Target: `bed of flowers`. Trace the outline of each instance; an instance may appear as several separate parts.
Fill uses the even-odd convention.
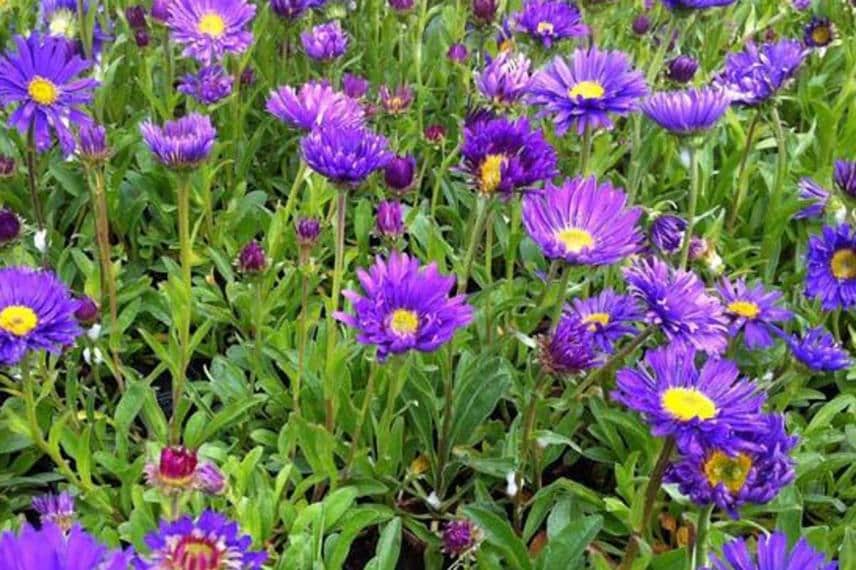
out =
[[[0,570],[294,570],[460,568],[536,570],[855,570],[856,546],[856,2],[840,0],[305,0],[0,0]]]

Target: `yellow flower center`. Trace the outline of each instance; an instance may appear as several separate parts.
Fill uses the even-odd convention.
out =
[[[729,312],[748,319],[754,319],[760,314],[760,308],[755,302],[738,300],[729,304],[726,309]]]
[[[501,183],[502,177],[502,168],[506,159],[504,155],[500,154],[491,154],[486,156],[480,168],[479,177],[482,191],[486,193],[491,193],[495,191]]]
[[[557,232],[555,238],[563,244],[568,252],[573,253],[578,253],[584,249],[592,247],[594,243],[594,238],[588,231],[576,228],[567,228]]]
[[[815,28],[811,31],[812,40],[818,45],[823,46],[829,43],[831,39],[831,32],[828,26],[819,26]]]
[[[19,337],[25,336],[33,330],[37,326],[39,321],[37,315],[31,308],[20,305],[11,305],[4,308],[0,312],[0,329]]]
[[[574,99],[580,97],[584,99],[598,99],[604,96],[605,90],[603,86],[598,82],[594,81],[581,81],[569,89],[568,94],[570,98]]]
[[[207,12],[200,20],[198,26],[199,32],[214,38],[218,38],[223,35],[226,26],[225,22],[221,16],[214,12]]]
[[[856,250],[850,249],[841,249],[834,253],[831,260],[831,270],[834,276],[838,279],[853,279],[856,275]]]
[[[48,106],[56,102],[59,96],[59,92],[55,84],[49,80],[37,75],[33,77],[28,86],[28,94],[32,100],[38,104]]]
[[[408,336],[414,334],[417,330],[419,322],[417,314],[413,311],[405,309],[396,309],[392,314],[390,322],[390,327],[394,333],[400,336]]]
[[[554,25],[549,22],[540,22],[537,26],[537,34],[552,34],[554,31]]]
[[[513,50],[515,45],[513,39],[504,39],[499,45],[498,48],[500,52],[509,52]]]
[[[661,402],[664,409],[677,419],[683,421],[689,421],[695,418],[703,420],[707,420],[716,416],[717,412],[716,406],[712,400],[701,392],[693,388],[673,387],[664,391]]]
[[[589,330],[593,332],[597,330],[598,325],[605,327],[610,321],[610,316],[608,313],[600,312],[595,312],[583,318],[583,323],[589,324]]]
[[[705,474],[712,487],[716,487],[720,483],[724,485],[730,492],[735,493],[739,492],[745,483],[752,465],[752,460],[748,455],[740,453],[732,457],[720,451],[715,451],[705,462],[703,468]]]

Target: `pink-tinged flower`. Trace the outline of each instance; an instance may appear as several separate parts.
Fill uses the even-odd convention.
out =
[[[212,464],[204,461],[200,462],[196,451],[179,446],[163,447],[158,461],[147,463],[145,470],[148,484],[156,487],[166,494],[172,494],[195,490],[199,490],[211,494],[220,494],[225,490],[226,484],[225,478],[220,470]]]
[[[413,100],[413,89],[405,85],[401,85],[392,90],[388,86],[384,85],[379,88],[380,101],[383,108],[388,114],[400,114],[407,110],[410,106]]]
[[[66,533],[72,527],[75,515],[75,498],[66,491],[64,491],[56,495],[50,493],[33,498],[32,503],[33,509],[40,514],[40,520],[43,525],[48,524],[55,524]]]
[[[523,97],[530,82],[530,61],[523,53],[502,52],[494,59],[489,59],[485,68],[476,78],[476,84],[480,92],[487,98],[499,104],[513,104]]]
[[[283,86],[271,92],[266,105],[267,111],[285,123],[308,132],[322,124],[336,123],[344,127],[359,127],[365,124],[365,113],[362,107],[355,99],[333,89],[327,81],[309,81],[297,89],[290,86]]]

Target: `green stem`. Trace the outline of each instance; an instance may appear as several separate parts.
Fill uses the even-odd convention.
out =
[[[84,0],[77,0],[77,9],[79,32],[83,53],[85,60],[91,60],[92,54],[92,34],[88,32],[87,19],[87,14],[85,7]]]
[[[299,337],[298,341],[299,345],[298,352],[298,369],[294,384],[292,387],[293,409],[296,414],[300,416],[300,395],[305,364],[305,355],[307,338],[306,315],[308,308],[309,285],[307,276],[304,274],[305,269],[302,265],[301,270],[301,312],[298,319],[298,333]]]
[[[687,216],[687,223],[686,232],[682,243],[680,257],[680,269],[686,269],[689,255],[689,249],[694,230],[700,182],[699,169],[699,151],[693,141],[690,145],[690,173],[691,183]]]
[[[510,297],[513,293],[515,267],[521,234],[519,230],[521,225],[522,211],[522,203],[518,200],[514,200],[511,205],[511,220],[509,226],[508,248],[506,254],[506,281],[507,295]]]
[[[587,126],[584,131],[581,144],[580,163],[580,172],[582,176],[586,176],[589,172],[588,169],[592,151],[592,136],[591,129]]]
[[[457,291],[460,295],[466,290],[478,242],[482,235],[487,218],[488,206],[488,197],[480,194],[477,199],[476,208],[476,218],[465,255],[463,263],[463,270],[459,278]]]
[[[287,223],[296,204],[299,191],[307,170],[306,164],[301,159],[299,162],[299,166],[288,195],[285,207],[284,220]]]
[[[521,456],[526,463],[530,463],[533,471],[533,480],[537,479],[539,475],[537,465],[535,465],[536,455],[535,449],[531,442],[537,417],[537,409],[540,402],[544,395],[545,389],[551,385],[550,381],[551,377],[547,374],[541,373],[536,382],[535,388],[532,393],[530,401],[524,413],[523,426],[523,433],[521,441]]]
[[[484,266],[487,282],[487,288],[490,288],[492,281],[492,271],[493,249],[494,236],[493,227],[494,217],[492,209],[488,214],[485,229],[486,235],[484,257]],[[485,309],[485,322],[486,338],[489,345],[492,341],[493,331],[493,303],[487,302]]]
[[[561,269],[562,275],[559,281],[557,292],[556,304],[551,315],[551,330],[555,330],[558,325],[564,306],[564,299],[566,294],[572,271],[571,266],[567,264],[562,264]]]
[[[333,395],[334,386],[333,377],[333,371],[334,355],[338,331],[333,316],[338,309],[344,268],[345,225],[346,221],[347,195],[347,189],[339,188],[337,198],[337,211],[336,240],[333,281],[330,303],[330,309],[327,316],[327,341],[325,391],[325,424],[328,431],[333,434],[335,423],[335,409]]]
[[[769,279],[774,275],[780,254],[776,248],[779,244],[783,229],[777,210],[782,202],[782,196],[788,169],[788,159],[786,139],[781,119],[776,106],[772,105],[771,110],[772,123],[777,144],[777,166],[775,183],[769,202],[769,211],[766,217],[765,232],[761,250],[762,258],[766,260],[765,274]]]
[[[192,242],[190,231],[190,177],[186,174],[179,174],[177,188],[177,208],[180,254],[181,280],[188,299],[187,307],[182,307],[182,313],[179,317],[179,327],[178,334],[180,355],[177,372],[173,384],[172,403],[173,407],[170,422],[170,439],[173,444],[180,444],[180,413],[181,403],[185,390],[187,369],[190,357],[190,323],[192,316]]]
[[[40,198],[38,192],[36,171],[37,167],[35,138],[33,129],[31,128],[28,133],[28,140],[26,156],[28,173],[28,182],[34,213],[39,231],[44,231],[46,226],[45,219]]]
[[[708,532],[710,527],[711,516],[714,506],[713,502],[699,512],[696,536],[694,543],[694,555],[691,570],[698,570],[704,567],[706,563],[707,553]]]
[[[745,199],[748,188],[748,171],[746,168],[749,155],[754,142],[754,137],[761,113],[759,108],[754,114],[747,131],[745,143],[742,152],[738,169],[738,184],[737,193],[728,222],[727,226],[730,230],[734,228],[740,209]]]
[[[599,368],[589,375],[588,378],[577,387],[576,392],[580,396],[588,387],[594,384],[606,374],[613,370],[622,364],[624,360],[639,348],[655,331],[655,327],[648,327],[639,334],[629,343],[619,351],[611,356],[604,365]]]
[[[443,418],[441,430],[438,441],[438,456],[437,461],[438,489],[440,497],[444,497],[446,489],[445,469],[449,461],[451,452],[451,444],[450,439],[453,413],[454,395],[454,373],[452,369],[452,354],[451,349],[446,349],[447,361],[444,370],[444,393]]]
[[[360,447],[362,435],[368,413],[371,403],[375,396],[374,391],[377,364],[373,361],[371,365],[365,393],[360,413],[349,452],[344,471],[344,479],[349,477],[357,451]]]

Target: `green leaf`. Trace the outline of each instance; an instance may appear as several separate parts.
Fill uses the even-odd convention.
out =
[[[539,556],[536,565],[537,570],[550,570],[554,568],[575,568],[584,566],[579,560],[582,556],[586,548],[594,539],[602,527],[603,519],[599,516],[590,516],[567,524],[557,535],[549,537],[547,544]]]
[[[384,528],[377,543],[375,557],[366,565],[366,570],[395,570],[400,555],[401,541],[402,522],[400,518],[396,517],[389,522]]]
[[[508,523],[491,511],[479,506],[471,505],[464,509],[465,514],[474,521],[477,526],[483,531],[487,542],[503,552],[510,567],[525,570],[530,570],[532,567],[526,547],[514,532]]]
[[[491,414],[511,382],[511,373],[505,360],[498,357],[477,359],[470,355],[465,355],[458,366],[455,383],[451,437],[452,446],[468,442],[477,433],[479,425]]]

